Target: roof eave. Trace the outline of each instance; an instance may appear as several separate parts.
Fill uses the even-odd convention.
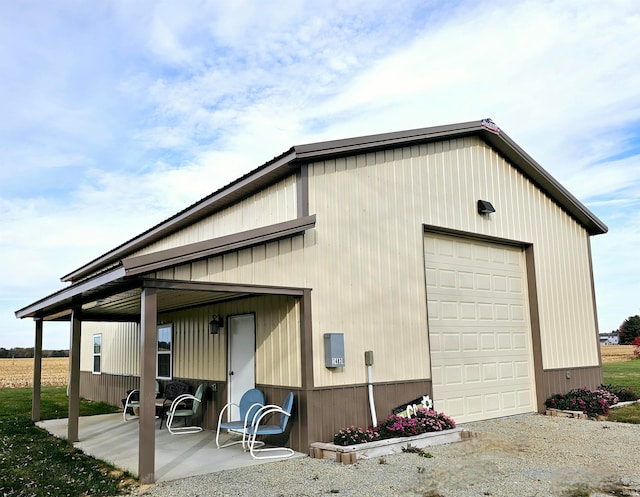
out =
[[[110,264],[116,263],[121,259],[139,249],[176,231],[232,203],[249,189],[254,188],[257,183],[262,184],[270,183],[288,174],[288,167],[296,153],[290,150],[279,157],[208,196],[172,217],[156,225],[147,231],[137,236],[61,278],[62,282],[71,282],[81,279]]]
[[[81,298],[84,293],[96,290],[105,285],[116,282],[124,278],[126,274],[124,267],[120,266],[109,271],[69,286],[31,304],[15,312],[16,318],[46,318],[57,313],[61,310],[67,310],[75,306],[82,304]]]
[[[181,228],[234,202],[239,198],[256,189],[290,173],[290,166],[312,161],[393,147],[473,135],[478,135],[502,154],[585,227],[590,235],[605,234],[609,228],[604,224],[502,131],[492,132],[483,127],[480,120],[462,123],[358,137],[299,145],[293,147],[284,153],[170,218],[61,278],[65,282],[77,281],[111,264],[116,264],[123,258],[143,247]]]
[[[411,130],[294,146],[296,154],[294,163],[313,161],[388,148],[394,146],[403,146],[474,135],[478,136],[488,143],[506,158],[573,217],[582,224],[590,235],[605,234],[608,230],[607,226],[556,180],[539,164],[521,148],[502,130],[490,131],[478,121]]]
[[[553,177],[539,164],[520,147],[504,132],[496,133],[481,129],[481,137],[504,156],[508,160],[515,165],[541,189],[553,199],[579,222],[583,225],[590,235],[604,234],[608,232],[608,227],[594,214]]]

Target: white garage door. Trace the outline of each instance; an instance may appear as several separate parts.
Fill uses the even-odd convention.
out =
[[[535,411],[536,405],[524,253],[520,248],[444,235],[425,234],[425,258],[434,408],[451,416],[458,422],[467,422]]]

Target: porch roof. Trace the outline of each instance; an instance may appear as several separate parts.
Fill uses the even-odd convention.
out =
[[[160,279],[149,276],[155,271],[267,242],[298,235],[315,226],[315,216],[308,216],[206,241],[189,244],[176,248],[121,260],[114,267],[82,280],[16,311],[16,317],[21,318],[31,317],[35,319],[69,321],[73,309],[80,309],[83,321],[114,321],[139,322],[141,309],[140,296],[143,288],[156,288],[158,292],[158,313],[257,295],[276,294],[280,295],[303,296],[303,289],[290,287],[170,280]]]
[[[286,287],[181,281],[140,277],[126,278],[117,276],[122,268],[117,269],[104,276],[105,282],[100,278],[94,281],[87,281],[74,285],[55,293],[16,312],[18,318],[31,318],[49,321],[70,321],[72,309],[80,309],[83,321],[104,321],[139,322],[141,313],[141,293],[143,288],[157,288],[159,313],[258,295],[287,295],[297,297],[303,296],[304,288]]]

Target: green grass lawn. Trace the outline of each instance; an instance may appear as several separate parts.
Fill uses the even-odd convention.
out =
[[[638,393],[640,393],[640,360],[635,359],[627,361],[607,363],[603,364],[603,383],[616,385],[633,388]],[[611,409],[607,419],[613,421],[640,424],[640,403],[633,404],[635,405]]]
[[[2,450],[0,454],[0,494],[4,497],[40,496],[94,497],[118,495],[129,492],[135,482],[130,474],[121,471],[108,464],[85,455],[66,441],[53,437],[45,430],[38,428],[31,420],[31,388],[16,389],[0,389],[0,438]],[[67,417],[68,401],[65,387],[42,388],[41,405],[41,416],[42,420]],[[80,416],[116,412],[116,408],[108,404],[80,401]]]
[[[603,364],[603,379],[604,384],[613,384],[625,387],[630,387],[635,388],[636,392],[640,392],[640,360],[636,359],[626,361],[607,363]]]

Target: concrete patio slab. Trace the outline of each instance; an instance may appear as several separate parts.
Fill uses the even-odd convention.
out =
[[[215,432],[206,430],[199,433],[179,435],[172,435],[165,428],[156,430],[155,465],[155,478],[156,482],[180,479],[198,475],[268,463],[279,460],[254,460],[248,452],[244,452],[240,444],[221,449],[217,448],[215,442]],[[73,445],[90,456],[109,462],[138,476],[138,441],[139,423],[137,419],[124,422],[121,414],[116,413],[102,415],[79,417],[79,441]],[[37,425],[59,438],[67,438],[68,419],[39,421]],[[295,457],[305,457],[303,453],[296,453]],[[230,435],[225,435],[225,440],[229,439]]]

